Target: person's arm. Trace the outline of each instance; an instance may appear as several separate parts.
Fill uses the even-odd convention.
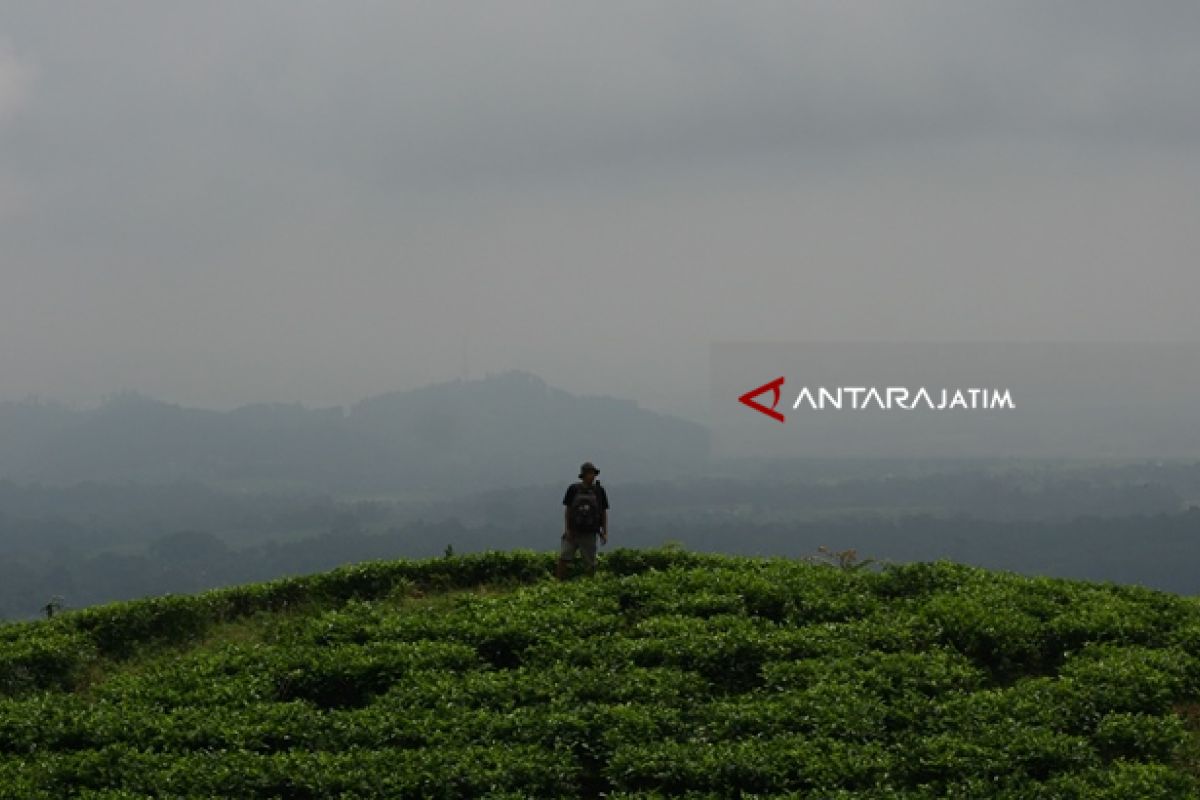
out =
[[[574,491],[574,485],[568,486],[568,488],[564,496],[563,502],[564,508],[564,525],[563,529],[564,535],[570,533],[570,504]]]
[[[606,489],[601,488],[602,506],[601,531],[601,539],[602,543],[606,544],[608,539],[609,533],[608,512],[609,506]]]

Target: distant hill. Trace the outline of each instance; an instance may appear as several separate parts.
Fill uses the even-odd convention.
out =
[[[96,409],[77,412],[52,403],[0,403],[0,478],[50,483],[196,480],[219,485],[260,489],[293,488],[356,492],[443,492],[559,481],[586,458],[599,463],[603,472],[632,480],[678,471],[708,458],[708,430],[696,423],[641,408],[632,400],[601,396],[578,396],[548,385],[530,372],[507,372],[474,380],[457,380],[369,398],[349,408],[310,409],[296,404],[259,404],[222,412],[181,407],[136,394],[124,394]]]
[[[838,798],[842,800],[959,798],[1173,800],[1200,796],[1200,602],[1136,587],[1034,578],[940,562],[872,569],[851,559],[824,563],[623,549],[605,554],[595,579],[549,580],[554,555],[525,550],[410,561],[371,561],[326,573],[185,596],[171,596],[60,613],[48,621],[0,626],[0,784],[4,797],[49,800],[65,797],[394,798]]]
[[[693,422],[640,408],[635,401],[607,396],[579,396],[551,386],[530,373],[514,371],[479,380],[457,380],[407,392],[395,392],[364,400],[351,408],[347,422],[354,434],[378,443],[389,443],[407,454],[406,466],[416,475],[459,489],[492,485],[518,486],[572,478],[581,460],[593,460],[605,475],[620,475],[622,480],[636,480],[680,472],[707,460],[709,444],[707,429]]]

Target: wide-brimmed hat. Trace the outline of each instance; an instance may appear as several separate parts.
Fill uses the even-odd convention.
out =
[[[585,461],[580,467],[579,476],[581,479],[586,471],[591,471],[598,475],[600,470],[590,461]]]

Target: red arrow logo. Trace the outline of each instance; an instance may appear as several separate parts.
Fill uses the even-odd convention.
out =
[[[783,414],[775,410],[781,395],[780,388],[784,382],[785,378],[781,376],[773,380],[747,392],[740,396],[738,400],[749,407],[783,423],[785,419]],[[773,391],[773,400],[770,408],[763,406],[754,399],[768,391]]]

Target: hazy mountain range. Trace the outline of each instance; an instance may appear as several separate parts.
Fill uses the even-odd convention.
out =
[[[182,407],[134,393],[120,395],[91,410],[76,410],[54,403],[36,401],[0,403],[0,479],[61,484],[85,481],[132,482],[200,481],[214,485],[261,489],[283,488],[414,495],[531,484],[568,478],[582,460],[591,460],[633,481],[705,462],[710,444],[707,429],[695,423],[639,407],[635,401],[604,396],[578,396],[551,386],[529,372],[509,371],[474,380],[458,380],[370,397],[350,407],[309,408],[296,404],[256,404],[225,412]]]

